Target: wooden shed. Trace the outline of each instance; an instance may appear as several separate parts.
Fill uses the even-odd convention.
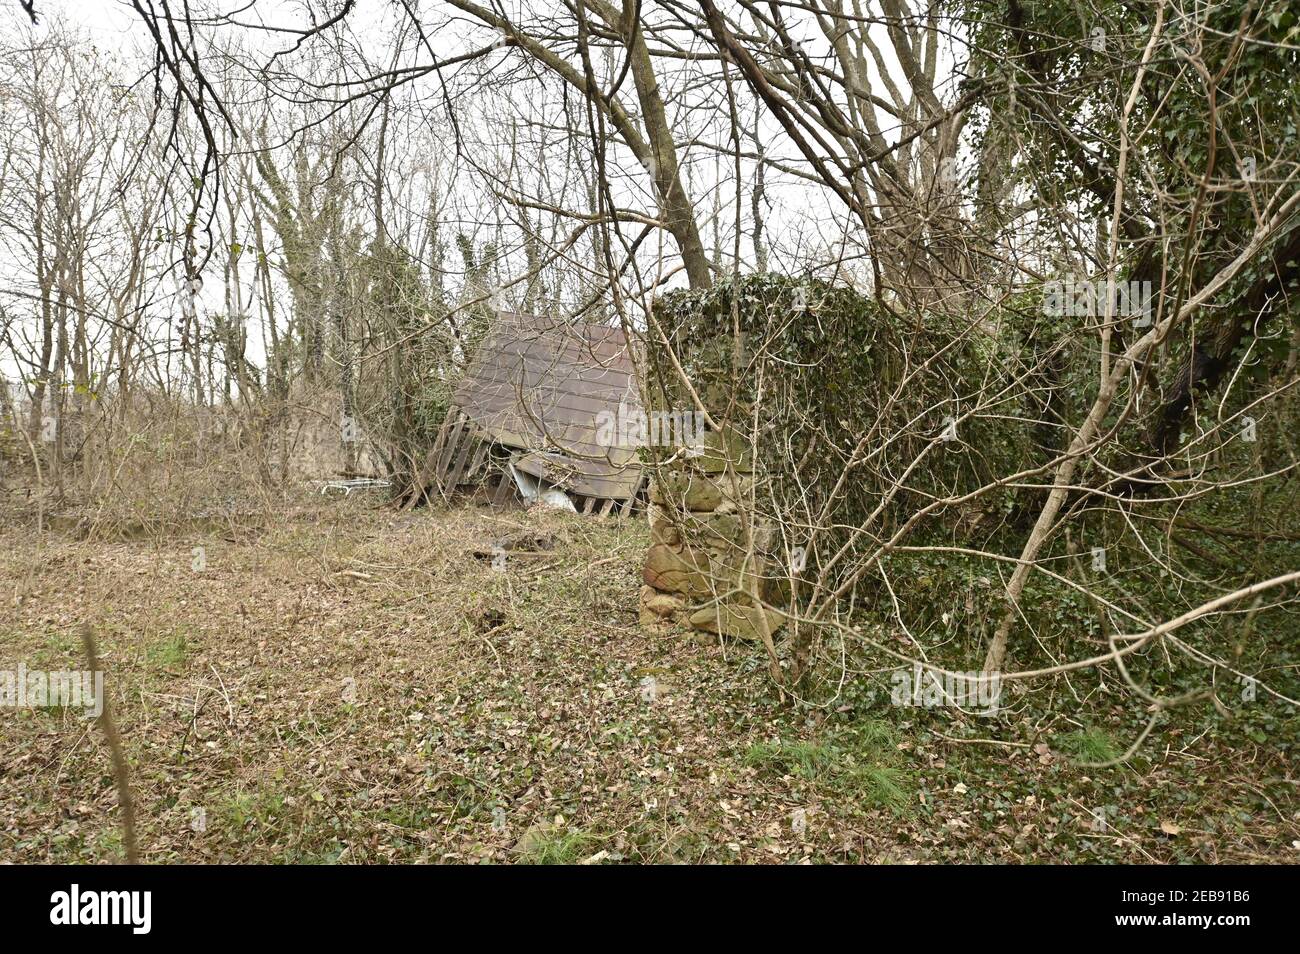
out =
[[[616,424],[642,414],[633,346],[621,328],[587,323],[572,323],[520,313],[501,313],[481,341],[455,394],[446,420],[426,460],[420,483],[426,494],[448,495],[468,486],[489,487],[494,505],[542,496],[554,502],[558,490],[582,513],[630,512],[644,482],[636,446],[617,437],[624,432]]]

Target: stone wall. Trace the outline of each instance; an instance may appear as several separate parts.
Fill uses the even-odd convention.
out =
[[[781,615],[759,603],[779,604],[780,579],[773,575],[768,557],[771,531],[754,518],[751,503],[755,480],[753,451],[737,431],[706,432],[701,445],[678,454],[654,469],[649,508],[651,543],[644,566],[640,617],[643,626],[660,629],[682,625],[708,639],[720,635],[759,640],[780,627]]]

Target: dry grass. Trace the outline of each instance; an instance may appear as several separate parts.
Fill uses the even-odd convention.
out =
[[[81,669],[77,625],[93,622],[132,770],[141,853],[147,862],[617,861],[1296,860],[1294,805],[1265,806],[1245,785],[1267,770],[1262,760],[1198,810],[1198,831],[1171,838],[1152,822],[1178,810],[1177,764],[1157,764],[1142,781],[1153,804],[1128,820],[1122,809],[1105,835],[1089,834],[1087,807],[1102,784],[1042,750],[950,744],[889,709],[842,706],[796,710],[773,699],[760,656],[747,646],[703,646],[678,634],[646,635],[637,628],[636,599],[645,540],[641,526],[542,513],[498,514],[470,508],[400,516],[364,500],[315,499],[273,524],[109,542],[34,531],[15,516],[0,533],[0,668]],[[0,710],[0,860],[117,862],[122,856],[110,767],[103,740],[77,711]],[[555,535],[555,548],[539,558],[511,557],[503,573],[472,552],[521,529]],[[1235,828],[1205,820],[1249,813]],[[196,573],[192,549],[202,546],[207,567]],[[645,678],[655,679],[656,699],[646,699]]]

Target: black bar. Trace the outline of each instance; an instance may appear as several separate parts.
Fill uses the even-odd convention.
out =
[[[466,930],[497,941],[510,936],[578,940],[642,934],[654,924],[665,933],[684,918],[701,919],[710,933],[767,931],[766,922],[803,934],[851,928],[857,936],[931,938],[957,931],[968,940],[1008,935],[1075,940],[1101,936],[1185,939],[1194,933],[1230,941],[1253,929],[1284,930],[1294,923],[1284,906],[1294,904],[1293,872],[1285,868],[1233,867],[886,867],[780,875],[774,869],[704,873],[584,870],[562,873],[511,868],[285,867],[4,867],[0,867],[0,915],[10,938],[109,935],[126,943],[267,940],[339,942],[402,934],[438,938]],[[142,892],[135,897],[111,896],[101,909],[128,923],[110,925],[54,924],[51,919],[69,920],[73,884],[87,918],[101,910],[100,892]],[[143,932],[144,894],[148,892],[148,933]]]

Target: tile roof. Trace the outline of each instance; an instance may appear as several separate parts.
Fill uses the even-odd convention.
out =
[[[528,452],[516,461],[516,466],[560,486],[586,496],[625,499],[634,493],[641,477],[635,447],[608,446],[597,438],[601,412],[617,415],[638,414],[642,406],[630,342],[621,328],[584,323],[570,323],[518,313],[501,313],[485,335],[455,393],[452,403],[498,443]]]

